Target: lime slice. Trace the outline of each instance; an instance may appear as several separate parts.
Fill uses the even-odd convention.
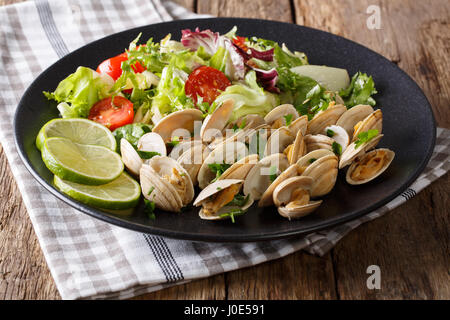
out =
[[[42,149],[42,159],[49,170],[60,178],[78,183],[92,185],[98,185],[108,183],[117,178],[123,172],[124,166],[119,154],[103,146],[88,145],[75,143],[66,138],[52,137],[45,140]]]
[[[116,150],[116,141],[110,130],[104,126],[96,122],[87,119],[77,118],[64,119],[58,118],[59,119],[54,119],[46,123],[39,132],[36,141],[36,146],[40,151],[45,140],[46,139],[52,137],[61,137],[69,139],[73,142],[83,144],[103,146],[112,150]]]
[[[141,191],[139,184],[126,173],[122,173],[118,178],[106,184],[97,186],[79,184],[62,179],[55,175],[54,178],[54,183],[56,187],[64,193],[75,199],[88,205],[100,208],[118,210],[122,210],[131,208],[137,205],[140,197]]]

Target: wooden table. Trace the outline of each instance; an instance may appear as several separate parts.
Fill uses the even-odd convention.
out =
[[[450,299],[449,262],[449,203],[450,177],[448,173],[405,204],[382,217],[360,227],[341,240],[332,251],[323,257],[312,256],[303,252],[299,252],[278,260],[196,281],[142,296],[137,299]],[[408,73],[423,89],[431,103],[439,126],[450,129],[450,62],[449,58],[450,50],[450,6],[448,0],[417,1],[413,0],[338,0],[176,0],[192,11],[220,16],[252,17],[290,22],[325,30],[354,40],[382,54]],[[0,148],[0,273],[0,299],[61,299],[45,261],[5,156]],[[369,290],[366,286],[366,268],[373,264],[381,267],[381,290]],[[381,29],[370,30],[365,22],[373,12],[367,13],[369,5],[376,5],[380,9]],[[11,3],[19,0],[0,0],[0,5]]]

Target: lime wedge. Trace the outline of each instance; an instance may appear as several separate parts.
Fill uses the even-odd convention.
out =
[[[76,143],[103,146],[112,150],[116,150],[116,141],[110,130],[104,126],[96,122],[87,119],[77,118],[64,119],[58,118],[59,119],[54,119],[46,123],[39,132],[36,141],[36,145],[39,150],[41,150],[45,139],[52,137],[61,137],[66,138]]]
[[[56,187],[64,193],[75,199],[88,205],[104,209],[121,210],[128,209],[137,206],[141,194],[141,190],[138,183],[126,173],[122,173],[118,178],[106,184],[97,186],[79,184],[62,179],[55,175],[54,178],[54,183]]]
[[[123,172],[124,166],[119,154],[103,146],[88,145],[75,143],[66,138],[54,137],[46,139],[42,147],[42,160],[50,171],[62,179],[68,180],[73,182],[90,185],[98,185],[108,183],[119,177],[119,175]]]

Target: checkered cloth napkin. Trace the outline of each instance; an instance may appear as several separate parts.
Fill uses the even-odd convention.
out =
[[[0,139],[21,192],[31,220],[48,264],[62,298],[67,299],[81,299],[127,298],[196,279],[245,267],[282,257],[301,249],[317,255],[323,255],[351,230],[366,222],[381,216],[390,210],[400,205],[449,170],[450,130],[438,129],[437,144],[430,162],[421,176],[404,192],[385,206],[358,219],[321,232],[314,233],[301,238],[266,242],[235,244],[202,243],[177,240],[129,231],[92,218],[70,207],[50,194],[33,179],[20,160],[14,145],[12,123],[14,111],[25,89],[41,71],[63,56],[87,43],[112,33],[138,26],[176,19],[200,17],[172,3],[158,0],[43,0],[0,7],[0,88]]]

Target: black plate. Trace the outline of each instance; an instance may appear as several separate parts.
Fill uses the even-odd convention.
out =
[[[435,123],[429,103],[421,90],[412,79],[395,65],[380,55],[356,43],[335,35],[306,27],[271,21],[231,18],[215,18],[211,19],[185,20],[156,24],[129,30],[109,36],[89,44],[69,54],[45,70],[28,88],[18,106],[14,120],[15,140],[21,158],[28,169],[37,180],[55,196],[77,209],[94,217],[119,226],[137,231],[183,239],[206,241],[235,242],[265,240],[283,238],[315,231],[353,219],[380,207],[398,195],[414,181],[425,167],[432,153],[436,132]],[[61,80],[81,66],[95,67],[104,59],[121,53],[140,31],[144,40],[152,37],[159,42],[168,32],[178,39],[183,28],[211,29],[223,33],[231,29],[235,24],[238,28],[238,34],[244,36],[256,36],[286,43],[290,49],[305,52],[311,64],[328,65],[347,69],[350,75],[360,70],[373,76],[378,92],[376,96],[377,106],[382,109],[384,117],[383,128],[384,137],[379,145],[396,151],[396,157],[388,170],[375,180],[363,186],[351,186],[345,183],[344,172],[340,172],[336,186],[330,194],[325,197],[322,206],[312,214],[300,220],[289,221],[279,216],[273,207],[261,209],[255,207],[243,216],[237,218],[234,224],[229,220],[211,222],[199,219],[196,209],[178,214],[158,212],[154,221],[147,218],[143,211],[142,202],[129,217],[119,216],[87,206],[64,195],[52,186],[52,174],[47,170],[35,145],[35,138],[41,126],[49,120],[58,116],[56,104],[47,100],[41,91],[53,91]]]

